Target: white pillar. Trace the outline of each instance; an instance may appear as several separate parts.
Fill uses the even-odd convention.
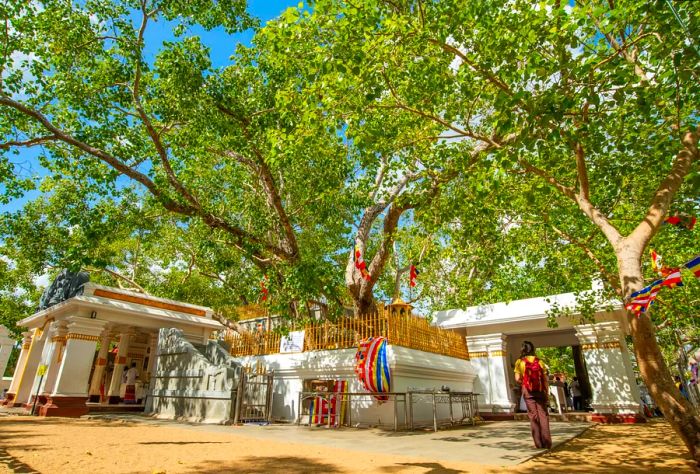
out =
[[[31,390],[34,385],[35,378],[41,359],[45,342],[48,337],[48,332],[38,328],[34,331],[25,364],[18,383],[14,402],[15,406],[28,403],[31,395]]]
[[[510,399],[510,392],[508,371],[511,370],[507,360],[506,336],[500,333],[487,335],[466,337],[471,362],[477,373],[477,378],[475,382],[474,391],[481,394],[479,401],[479,406],[483,411],[502,412],[510,412],[514,410],[515,405]]]
[[[110,404],[117,404],[121,402],[120,392],[122,377],[126,364],[131,338],[134,334],[130,328],[121,333],[118,348],[118,352],[115,360],[113,372],[108,394]]]
[[[0,326],[0,380],[4,375],[5,371],[7,367],[12,350],[16,342],[9,336],[9,332],[4,326]]]
[[[49,396],[47,403],[40,409],[40,414],[44,416],[80,416],[88,412],[86,405],[88,394],[88,382],[97,342],[107,321],[71,316],[67,320],[67,327],[66,344],[53,390]]]
[[[47,372],[43,386],[41,390],[42,393],[49,394],[53,392],[65,349],[66,341],[68,330],[66,321],[61,320],[52,323],[52,327],[53,333],[51,338],[51,342],[53,349],[50,357],[47,362]]]
[[[93,372],[89,393],[89,401],[94,403],[101,402],[101,385],[108,359],[108,353],[110,344],[112,339],[112,335],[108,327],[101,336],[100,341],[100,347]]]
[[[27,331],[22,333],[23,335],[23,339],[21,349],[10,386],[4,403],[10,406],[13,406],[18,386],[25,368],[28,354],[31,346],[32,332]]]
[[[642,412],[639,391],[632,367],[630,357],[619,322],[613,321],[593,324],[575,326],[576,334],[580,342],[587,368],[592,391],[592,401],[591,405],[595,412],[604,415],[629,415],[634,416]]]

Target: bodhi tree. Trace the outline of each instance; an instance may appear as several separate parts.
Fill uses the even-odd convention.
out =
[[[256,26],[245,10],[244,0],[183,2],[166,0],[70,2],[69,1],[10,1],[3,4],[2,54],[0,72],[0,128],[3,136],[0,178],[7,198],[16,195],[30,183],[17,173],[17,149],[37,149],[47,174],[91,183],[83,199],[89,203],[104,197],[119,198],[128,182],[154,208],[176,215],[173,225],[195,230],[213,246],[222,246],[239,256],[257,268],[258,279],[265,275],[291,298],[326,296],[329,301],[339,301],[337,284],[332,279],[335,260],[323,257],[344,246],[347,223],[352,220],[352,206],[339,191],[353,171],[332,117],[295,107],[294,89],[286,87],[294,72],[257,54],[255,48],[239,47],[230,63],[220,67],[212,66],[209,49],[195,32],[217,28],[231,34]],[[164,22],[174,33],[165,39],[148,34],[155,22]],[[226,262],[241,262],[228,255],[212,267]]]
[[[665,2],[563,1],[402,2],[380,1],[350,2],[319,0],[313,4],[312,13],[292,27],[330,38],[316,52],[329,67],[341,63],[349,85],[342,95],[374,99],[369,109],[392,110],[397,117],[413,116],[442,127],[442,134],[457,137],[452,147],[470,162],[476,157],[457,147],[489,149],[475,158],[482,173],[475,173],[475,179],[496,179],[502,174],[519,177],[531,198],[527,209],[515,198],[509,214],[514,217],[531,215],[589,257],[608,285],[624,299],[644,286],[642,260],[650,243],[677,202],[679,207],[697,207],[700,84],[698,66],[697,23],[700,7],[697,2]],[[675,387],[656,339],[654,324],[648,314],[628,314],[639,370],[653,397],[696,460],[700,462],[700,417]],[[697,240],[684,256],[689,259],[697,253]]]

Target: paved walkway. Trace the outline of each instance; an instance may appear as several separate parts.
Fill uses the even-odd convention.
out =
[[[441,461],[468,462],[496,466],[515,466],[546,451],[534,449],[530,433],[529,423],[517,421],[487,422],[435,432],[429,431],[397,432],[374,429],[332,429],[279,424],[264,426],[249,425],[238,426],[205,425],[152,419],[144,416],[123,414],[125,415],[89,415],[93,419],[134,422],[152,425],[168,425],[190,430],[233,433],[252,438],[280,441],[290,441],[303,444],[338,448],[358,452],[397,455],[413,455]],[[554,447],[573,439],[588,429],[592,424],[577,422],[552,422],[551,427]]]

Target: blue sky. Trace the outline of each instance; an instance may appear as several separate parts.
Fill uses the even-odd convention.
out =
[[[253,35],[252,31],[248,31],[234,35],[229,35],[221,28],[210,31],[197,27],[189,30],[188,34],[200,36],[203,43],[210,47],[212,64],[216,67],[224,66],[230,63],[230,57],[239,43],[250,44]],[[248,0],[248,11],[264,23],[279,16],[285,9],[298,5],[300,0]],[[146,37],[146,56],[152,60],[155,54],[164,41],[173,40],[172,28],[173,24],[165,21],[159,21],[148,26]],[[25,176],[30,175],[35,178],[41,177],[45,172],[38,162],[39,148],[19,149],[20,154],[12,160],[20,165],[16,170]],[[6,205],[0,204],[0,213],[18,210],[27,202],[36,198],[40,194],[37,190],[28,193],[22,198],[12,201]]]

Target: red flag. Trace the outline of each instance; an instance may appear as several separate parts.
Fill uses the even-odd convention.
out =
[[[696,217],[683,214],[680,214],[669,217],[664,220],[664,223],[670,224],[676,226],[689,230],[693,229],[696,223]]]
[[[260,284],[261,284],[261,291],[262,295],[261,297],[261,301],[266,301],[268,297],[269,291],[266,286],[267,279],[267,275],[265,275]]]
[[[417,283],[416,281],[418,276],[420,272],[418,270],[415,265],[411,265],[410,268],[410,274],[409,283],[411,287],[415,287]]]
[[[361,251],[359,245],[355,244],[353,252],[353,259],[356,267],[360,272],[363,278],[368,281],[371,279],[371,276],[367,269],[367,266],[362,257]]]

